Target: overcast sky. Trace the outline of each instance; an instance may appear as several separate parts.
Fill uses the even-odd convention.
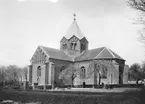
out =
[[[133,20],[132,19],[136,17],[137,13],[136,13],[126,5],[126,0],[51,0],[52,2],[48,0],[0,0],[0,49],[1,47],[0,54],[0,65],[6,65],[15,64],[19,66],[24,66],[30,64],[30,60],[38,45],[41,45],[54,48],[59,48],[59,43],[61,39],[65,34],[68,28],[73,21],[73,13],[76,13],[77,17],[76,18],[82,32],[89,42],[89,49],[105,46],[117,53],[126,60],[126,64],[130,65],[136,62],[141,63],[145,58],[145,49],[142,44],[138,40],[139,34],[139,30],[141,30],[141,26],[133,24]]]

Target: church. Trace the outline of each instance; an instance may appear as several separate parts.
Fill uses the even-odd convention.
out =
[[[118,54],[114,52],[110,49],[106,47],[101,47],[89,50],[89,42],[85,36],[84,36],[79,27],[76,20],[75,15],[72,23],[66,33],[62,38],[60,41],[60,49],[56,49],[44,46],[38,46],[31,59],[30,62],[31,63],[28,68],[28,80],[29,82],[32,86],[36,84],[39,86],[56,86],[70,85],[77,86],[85,84],[86,85],[90,85],[111,84],[126,84],[128,81],[128,67],[129,66],[125,65],[125,60],[118,55]]]

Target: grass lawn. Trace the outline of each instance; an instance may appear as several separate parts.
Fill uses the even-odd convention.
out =
[[[29,102],[41,102],[41,104],[145,104],[145,90],[137,91],[118,92],[95,92],[73,91],[50,91],[46,92],[38,91],[27,91],[9,90],[1,90],[0,93],[0,101],[5,100],[12,100],[22,102],[24,103]]]

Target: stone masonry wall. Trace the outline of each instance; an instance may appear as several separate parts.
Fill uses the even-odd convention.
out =
[[[33,64],[32,67],[32,85],[35,83],[39,82],[38,85],[44,85],[45,83],[45,64],[41,63],[36,63],[38,64]],[[37,80],[37,69],[39,65],[41,68],[41,76],[39,80],[38,82]]]
[[[93,69],[93,67],[90,66],[91,62],[92,61],[84,61],[82,62],[78,62],[74,63],[74,67],[79,70],[81,70],[82,65],[84,68],[85,66],[86,72],[86,78],[85,79],[81,79],[80,76],[80,74],[77,74],[79,75],[75,78],[74,82],[74,85],[82,85],[84,81],[86,84],[94,84],[94,74],[92,74],[94,73],[90,74],[92,70],[93,71],[92,67]]]

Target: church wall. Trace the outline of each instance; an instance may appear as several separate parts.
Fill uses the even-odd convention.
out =
[[[74,85],[82,85],[83,81],[84,82],[87,84],[91,84],[89,85],[94,84],[99,84],[99,78],[98,76],[100,75],[95,75],[94,73],[90,75],[88,74],[93,71],[94,71],[94,67],[92,63],[92,61],[84,61],[80,62],[76,62],[74,65],[76,68],[80,70],[80,69],[83,65],[86,69],[86,79],[80,79],[80,75],[77,76],[74,82]],[[112,62],[113,61],[109,61],[107,62],[111,64],[108,66],[107,77],[106,79],[101,79],[101,83],[100,84],[102,83],[107,84],[118,84],[119,82],[119,65]]]
[[[54,63],[55,65],[54,64],[55,68],[55,83],[58,83],[56,84],[61,85],[62,83],[61,79],[59,77],[61,66],[65,66],[65,68],[71,68],[73,64],[73,67],[79,70],[80,70],[81,67],[84,66],[86,70],[87,73],[88,71],[89,68],[88,68],[91,61],[86,61],[73,63],[71,62],[59,60],[50,59],[50,61]],[[86,75],[87,78],[85,79],[80,79],[80,74],[78,74],[76,78],[74,80],[74,85],[82,85],[83,81],[84,82],[87,84],[94,84],[94,75],[93,74],[89,75],[89,77]],[[70,79],[68,79],[67,82],[63,82],[63,84],[68,85],[71,85],[72,84],[72,80]]]
[[[49,68],[50,70],[49,66],[49,62],[48,62],[46,63],[45,64],[45,84],[48,85],[49,83]]]
[[[63,44],[66,43],[67,45],[66,49],[69,49],[69,44],[67,39],[63,37],[61,41],[60,42],[60,49],[63,50],[64,50]]]
[[[41,68],[41,76],[39,81],[38,85],[44,85],[45,83],[45,66],[46,68],[45,64],[41,63],[36,63],[32,65],[32,84],[33,84],[38,82],[37,79],[37,69],[39,65]]]
[[[107,84],[119,84],[119,74],[121,74],[122,76],[122,73],[119,73],[120,70],[124,71],[123,73],[122,79],[120,80],[123,80],[123,83],[127,83],[128,77],[128,69],[129,68],[125,67],[125,72],[124,70],[124,66],[123,68],[124,64],[124,61],[121,60],[121,63],[120,61],[116,61],[120,63],[118,63],[117,64],[115,60],[105,60],[108,61],[109,64],[107,73],[107,79],[101,79],[101,83],[100,84],[102,83]],[[99,79],[98,75],[97,77],[93,74],[88,78],[87,78],[84,80],[80,79],[80,78],[79,74],[78,77],[75,79],[74,84],[76,85],[80,85],[84,82],[83,81],[87,84],[98,84],[99,80]],[[80,69],[83,65],[85,67],[87,71],[85,72],[88,72],[90,66],[88,65],[90,65],[92,61],[83,61],[81,62],[77,62],[74,64],[76,68]],[[94,68],[93,65],[92,68]]]
[[[107,65],[107,77],[105,78],[101,78],[100,83],[100,84],[104,83],[105,84],[118,84],[119,82],[119,64],[118,64],[113,60],[101,60],[99,61],[98,59],[99,64],[101,61],[105,64],[106,67]],[[95,84],[99,85],[99,74],[96,74],[94,78],[96,78],[94,80]],[[97,60],[96,61],[97,63]]]
[[[82,38],[84,39],[81,39],[80,43],[83,44],[81,43],[85,44],[86,49],[85,50],[88,50],[88,40],[87,42],[86,38]],[[83,51],[84,51],[84,50],[80,50]],[[80,49],[81,49],[81,48],[80,47]]]
[[[69,41],[67,42],[68,48],[68,50],[71,50],[71,42]]]
[[[60,49],[63,50],[71,50],[79,52],[81,51],[80,48],[81,50],[81,45],[79,40],[76,41],[77,45],[76,44],[75,50],[73,50],[71,44],[73,40],[73,36],[72,39],[68,40],[67,40],[63,38],[60,44]],[[65,42],[67,46],[66,49],[63,49],[63,45]]]
[[[107,78],[106,82],[103,83],[110,84],[119,84],[119,65],[115,63],[112,62],[108,68],[107,74]]]
[[[78,51],[80,51],[80,41],[79,40],[75,43],[77,43],[75,50]],[[71,47],[71,42],[72,42],[71,38],[68,42],[68,49],[71,50],[72,50]]]
[[[123,76],[124,78],[123,74],[125,65],[125,61],[123,60],[115,60],[119,65],[119,84],[123,84]]]
[[[86,79],[82,79],[80,78],[80,74],[78,74],[78,75],[74,81],[74,85],[82,85],[84,81],[86,84],[94,84],[94,75],[93,74],[89,75],[88,72],[89,74],[89,66],[91,62],[92,61],[83,61],[81,62],[76,62],[74,65],[74,67],[78,69],[79,71],[83,65],[84,66],[86,70]],[[91,70],[92,70],[92,69],[91,68]]]
[[[124,66],[123,79],[123,84],[128,84],[128,74],[129,66],[127,65]]]
[[[60,42],[60,49],[63,50],[71,51],[69,50],[81,53],[82,51],[87,50],[88,50],[88,40],[87,42],[86,38],[84,38],[80,40],[75,36],[73,36],[69,39],[66,39],[64,36]],[[72,42],[73,44],[76,43],[75,49],[74,46],[72,46]],[[82,44],[84,44],[84,46],[82,49]]]
[[[77,41],[76,51],[77,49],[77,51],[81,51],[80,48],[81,50],[81,46],[80,41]]]
[[[27,78],[29,79],[27,79],[31,85],[32,83],[32,65],[29,65],[27,70],[28,70]]]
[[[32,84],[37,83],[37,67],[41,65],[42,64],[33,64],[32,67]]]
[[[55,69],[54,73],[55,72],[54,76],[51,77],[54,77],[55,83],[56,85],[61,86],[63,84],[61,78],[60,80],[59,75],[61,71],[61,67],[64,66],[66,68],[68,68],[72,63],[72,62],[60,60],[52,59],[50,59],[50,62],[54,63],[54,68],[55,66],[54,71]],[[69,83],[65,83],[67,84],[71,84],[71,80],[70,79]]]
[[[45,71],[46,73],[45,68],[45,64],[42,64],[41,67],[41,74],[40,85],[45,85]]]
[[[52,75],[52,79],[54,77],[55,83],[56,84],[60,86],[62,84],[62,80],[59,77],[59,75],[61,71],[61,67],[64,66],[66,67],[64,68],[69,68],[73,67],[71,66],[72,64],[74,68],[75,68],[79,70],[80,70],[82,66],[84,66],[86,70],[86,79],[82,79],[80,78],[80,74],[79,72],[77,76],[74,80],[74,85],[82,85],[83,83],[84,82],[89,85],[94,84],[98,84],[98,78],[95,77],[94,74],[95,73],[89,74],[92,70],[93,72],[94,66],[92,65],[91,67],[92,61],[86,61],[71,63],[73,62],[59,60],[51,59],[50,58],[50,62],[54,63],[54,71],[55,73],[53,77],[53,73]],[[41,78],[39,84],[40,85],[49,84],[49,71],[47,70],[50,70],[49,65],[50,64],[37,63],[36,65],[36,63],[32,65],[32,83],[37,83],[37,70],[38,66],[41,66]],[[115,63],[111,62],[112,64],[112,66],[110,65],[107,72],[107,79],[101,79],[101,83],[103,82],[105,84],[118,84],[119,82],[119,65]],[[72,81],[70,78],[66,83],[63,84],[67,85],[71,85]],[[123,77],[124,79],[122,80],[126,83],[128,79],[126,78],[128,77]],[[127,71],[127,69],[125,73],[124,71],[124,75],[126,75]]]

